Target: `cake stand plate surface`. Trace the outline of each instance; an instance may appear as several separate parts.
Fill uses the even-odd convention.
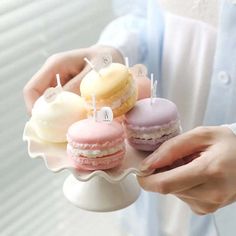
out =
[[[101,212],[112,211],[124,208],[136,201],[140,193],[140,189],[135,176],[144,176],[151,173],[144,173],[140,171],[140,165],[143,159],[149,155],[149,152],[145,152],[137,151],[127,144],[126,145],[126,155],[123,163],[119,166],[110,170],[86,171],[75,168],[69,158],[67,158],[66,149],[66,143],[59,144],[46,142],[37,137],[37,135],[30,121],[26,123],[23,136],[23,140],[28,142],[28,153],[31,158],[42,158],[44,161],[46,166],[50,171],[57,172],[67,169],[72,173],[65,181],[63,187],[63,192],[67,199],[75,205],[85,210]]]

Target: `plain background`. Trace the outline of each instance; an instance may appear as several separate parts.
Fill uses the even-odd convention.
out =
[[[23,86],[42,65],[46,58],[57,52],[88,46],[96,42],[99,34],[106,24],[116,16],[112,11],[111,0],[89,0],[85,1],[71,0],[0,0],[0,125],[0,215],[0,236],[39,236],[43,235],[48,236],[59,235],[68,236],[81,235],[90,236],[94,235],[111,236],[125,236],[125,232],[121,231],[117,225],[116,213],[93,213],[80,210],[67,202],[62,193],[62,184],[69,172],[65,172],[54,174],[47,170],[42,160],[31,160],[27,154],[26,145],[22,140],[22,134],[24,125],[28,118],[25,110],[22,92]],[[206,21],[213,25],[217,26],[217,0],[188,0],[160,0],[163,7],[175,13],[188,16]],[[127,12],[127,1],[119,0],[117,12]]]

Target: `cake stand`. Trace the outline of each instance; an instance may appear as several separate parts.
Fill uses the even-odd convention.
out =
[[[66,154],[66,143],[60,144],[51,143],[43,141],[37,137],[32,124],[30,120],[25,126],[23,136],[23,140],[28,142],[28,153],[31,158],[42,158],[44,161],[46,166],[50,171],[57,172],[64,170],[69,170],[71,173],[66,179],[63,186],[63,191],[66,198],[72,203],[80,208],[91,211],[104,212],[118,210],[128,206],[137,200],[140,194],[140,189],[135,176],[143,176],[151,174],[149,173],[144,173],[140,171],[140,165],[143,159],[151,153],[138,151],[126,144],[126,154],[125,159],[119,167],[110,170],[102,171],[85,171],[74,168],[72,163]]]

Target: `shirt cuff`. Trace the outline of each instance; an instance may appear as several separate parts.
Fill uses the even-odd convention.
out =
[[[222,126],[227,127],[232,130],[232,131],[236,136],[236,123],[232,123],[234,124],[227,124]]]

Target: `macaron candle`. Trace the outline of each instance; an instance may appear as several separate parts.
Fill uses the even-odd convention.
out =
[[[59,75],[57,75],[57,86],[54,88],[49,88],[35,103],[33,107],[32,112],[31,123],[38,137],[43,140],[49,142],[58,143],[67,141],[66,136],[67,130],[71,124],[79,120],[87,118],[87,112],[85,103],[83,99],[75,93],[64,91],[62,87],[61,87]]]
[[[67,137],[68,143],[67,148],[67,152],[68,156],[72,161],[74,165],[77,169],[81,169],[93,171],[94,170],[105,170],[113,168],[121,164],[124,158],[125,152],[125,145],[124,141],[125,137],[124,130],[121,124],[117,122],[112,120],[112,110],[109,108],[103,108],[97,112],[95,108],[93,118],[85,119],[72,124],[68,130]]]
[[[127,112],[134,106],[137,99],[137,87],[132,75],[127,67],[122,64],[110,62],[106,67],[101,68],[98,70],[93,69],[84,77],[80,85],[81,95],[85,100],[89,104],[91,104],[91,94],[94,94],[96,97],[96,104],[98,109],[104,106],[111,107],[115,118],[121,116]],[[95,67],[90,63],[92,68]],[[86,59],[87,63],[89,61]]]
[[[156,81],[153,87],[153,74],[151,77],[152,90],[151,88],[152,94],[151,98],[147,98],[140,100],[136,103],[135,107],[125,115],[124,123],[126,128],[127,138],[130,145],[139,150],[148,151],[154,151],[164,142],[180,133],[180,124],[179,117],[176,105],[172,102],[166,99],[154,97],[154,93],[157,84]]]
[[[136,83],[138,91],[138,98],[136,99],[140,100],[146,98],[150,98],[151,94],[150,88],[151,84],[151,80],[147,77],[148,71],[145,65],[141,64],[137,64],[130,68],[130,72],[131,72]],[[128,68],[129,68],[129,61],[127,57],[125,59],[125,63]]]

